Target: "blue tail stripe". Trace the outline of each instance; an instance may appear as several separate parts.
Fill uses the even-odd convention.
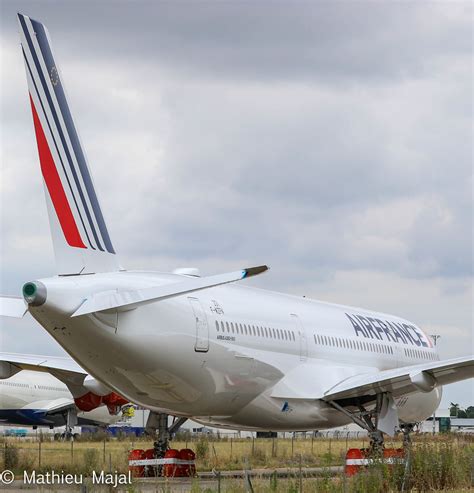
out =
[[[23,16],[19,15],[19,17],[32,57],[44,91],[59,134],[63,147],[65,151],[69,166],[72,172],[75,183],[80,195],[81,201],[83,206],[95,240],[99,249],[103,251],[93,224],[91,216],[75,169],[72,160],[54,105],[46,82],[37,56],[25,21]]]
[[[109,253],[115,253],[108,232],[94,188],[82,149],[68,105],[63,89],[61,81],[53,87],[68,132],[85,186],[88,195],[106,248]],[[41,23],[31,19],[32,24],[35,30],[37,39],[49,74],[56,66],[50,47],[44,27]]]

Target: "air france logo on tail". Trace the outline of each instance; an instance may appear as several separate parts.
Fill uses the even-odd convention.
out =
[[[42,173],[48,193],[63,235],[69,247],[96,251],[108,254],[115,254],[95,191],[86,160],[70,111],[59,72],[52,53],[48,33],[41,23],[19,14],[21,40],[28,81],[35,130]]]

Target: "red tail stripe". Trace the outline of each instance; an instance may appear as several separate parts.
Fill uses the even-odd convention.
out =
[[[83,242],[70,207],[55,164],[32,99],[30,94],[30,99],[32,110],[35,130],[42,173],[65,238],[68,244],[73,247],[86,248],[86,246]]]

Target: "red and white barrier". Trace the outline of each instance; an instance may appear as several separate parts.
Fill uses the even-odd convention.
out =
[[[370,451],[367,449],[349,449],[346,454],[345,473],[348,477],[356,474],[366,467],[374,463],[379,463],[381,462],[390,466],[397,464],[403,463],[405,459],[404,449],[383,449],[383,457],[381,459],[375,459],[370,456]]]
[[[149,458],[153,449],[145,451],[141,450],[133,450],[129,455],[129,469],[137,477],[154,475],[154,470],[153,466],[163,466],[162,471],[162,475],[166,477],[192,477],[196,475],[195,460],[195,455],[193,451],[189,449],[183,449],[179,451],[174,449],[167,450],[164,458]]]

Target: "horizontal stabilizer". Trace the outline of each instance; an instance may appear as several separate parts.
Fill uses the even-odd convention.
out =
[[[74,312],[73,317],[110,309],[122,307],[127,307],[130,309],[142,303],[158,301],[177,296],[238,281],[267,271],[268,267],[264,265],[241,270],[235,272],[200,278],[189,278],[185,281],[148,288],[126,291],[122,291],[99,293],[86,298],[80,307]]]
[[[5,296],[0,296],[0,316],[4,316],[18,318],[22,318],[28,309],[23,299],[24,298]]]

